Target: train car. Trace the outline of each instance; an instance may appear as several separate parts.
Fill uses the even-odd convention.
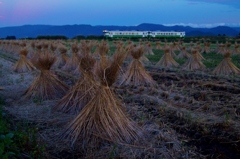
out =
[[[181,38],[185,37],[185,32],[168,31],[154,31],[150,32],[150,37],[155,38]]]
[[[103,32],[105,37],[108,38],[118,38],[116,39],[121,38],[141,38],[148,37],[149,35],[148,31],[112,31],[104,30]]]
[[[107,38],[114,39],[131,38],[184,38],[185,36],[185,32],[167,31],[117,31],[112,31],[104,30],[103,33],[106,39]]]

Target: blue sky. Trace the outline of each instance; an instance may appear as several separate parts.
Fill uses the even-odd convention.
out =
[[[137,25],[143,23],[150,23],[168,25],[186,25],[194,27],[212,27],[220,25],[235,26],[240,26],[240,0],[123,0],[119,1],[109,0],[0,0],[0,27],[11,26],[16,26],[28,24],[39,24],[62,25],[82,24],[99,25],[128,25],[126,26]]]

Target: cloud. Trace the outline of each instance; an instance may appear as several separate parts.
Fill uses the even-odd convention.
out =
[[[186,0],[191,2],[188,3],[200,2],[211,3],[215,3],[225,5],[232,6],[232,7],[240,9],[240,1],[238,0]]]
[[[240,27],[240,23],[215,23],[209,24],[211,23],[207,24],[203,24],[187,23],[174,23],[170,24],[162,24],[165,26],[173,26],[177,25],[184,26],[189,26],[195,28],[211,28],[219,26],[225,26],[236,27]]]

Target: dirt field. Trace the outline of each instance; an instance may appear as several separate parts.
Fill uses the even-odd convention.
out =
[[[5,87],[0,93],[5,101],[4,109],[17,121],[27,121],[30,126],[37,126],[38,130],[39,142],[46,144],[48,156],[48,158],[230,158],[228,159],[240,158],[240,78],[235,76],[217,76],[209,75],[208,70],[203,72],[197,71],[183,71],[180,69],[172,69],[149,67],[147,69],[158,85],[155,87],[120,87],[116,84],[113,88],[115,92],[122,100],[129,116],[141,125],[146,135],[142,140],[132,144],[114,144],[108,141],[88,147],[87,149],[82,149],[81,145],[71,146],[68,141],[64,141],[57,135],[63,131],[67,123],[72,120],[75,116],[52,111],[52,107],[56,104],[58,100],[44,101],[40,101],[24,98],[23,93],[30,85],[39,72],[35,71],[30,73],[15,73],[11,69],[14,63],[0,57],[0,62],[1,66],[0,71],[0,86]],[[68,72],[56,72],[60,79],[70,86],[74,85],[77,77]]]

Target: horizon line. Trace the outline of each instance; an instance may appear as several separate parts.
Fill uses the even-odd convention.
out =
[[[81,25],[98,26],[118,26],[135,27],[143,24],[158,25],[162,25],[166,27],[181,26],[185,27],[200,28],[213,28],[221,26],[229,27],[233,28],[240,27],[240,23],[238,24],[227,24],[223,23],[207,24],[202,24],[186,23],[179,23],[165,24],[149,23],[139,23],[141,24],[131,25],[123,25],[107,24],[103,25],[103,24],[94,25],[90,24],[28,24],[16,25],[4,26],[0,26],[0,28],[14,27],[29,26],[41,25],[46,26],[68,26]]]

